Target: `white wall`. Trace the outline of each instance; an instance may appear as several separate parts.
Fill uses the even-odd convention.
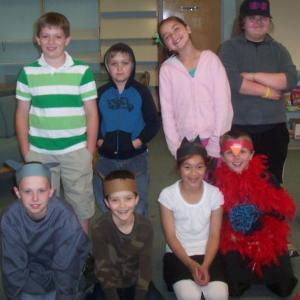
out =
[[[273,18],[274,28],[271,34],[277,41],[282,43],[289,51],[296,66],[299,71],[300,69],[300,0],[270,0],[271,14]]]

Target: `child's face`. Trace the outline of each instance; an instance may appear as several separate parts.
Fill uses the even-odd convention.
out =
[[[65,49],[68,45],[70,41],[70,37],[66,37],[64,32],[63,29],[57,26],[46,26],[48,27],[43,27],[40,32],[39,36],[36,37],[36,40],[42,51],[46,60],[52,61],[58,59],[56,60],[60,60],[65,57],[64,56],[64,51]]]
[[[235,148],[228,148],[223,154],[222,152],[222,157],[225,163],[230,169],[236,173],[242,173],[243,171],[244,170],[248,168],[249,163],[251,160],[254,154],[253,150],[251,150],[247,147],[243,146],[243,141],[246,139],[232,139],[232,141],[236,142],[237,145],[240,145],[240,149],[237,151],[233,149]]]
[[[185,26],[182,24],[174,20],[170,20],[162,25],[160,29],[160,34],[164,43],[170,52],[171,51],[179,51],[184,48],[190,39],[191,30],[189,26]]]
[[[266,35],[269,31],[271,22],[269,17],[268,17],[256,15],[254,16],[246,16],[244,19],[244,28],[245,34],[248,39],[252,41],[257,42],[264,40],[264,39]]]
[[[201,184],[204,177],[205,176],[206,168],[205,162],[202,156],[198,155],[193,155],[182,163],[179,168],[180,177],[181,177],[183,185],[190,189],[198,189]]]
[[[105,202],[107,206],[111,211],[114,219],[116,220],[123,221],[128,221],[132,216],[139,199],[137,195],[134,193],[130,191],[118,191],[120,192],[115,192],[110,194],[106,200],[105,198]]]
[[[47,211],[48,203],[49,199],[52,197],[54,190],[50,186],[49,182],[47,178],[42,176],[29,176],[24,178],[20,181],[18,189],[16,186],[14,189],[16,194],[18,198],[22,203],[27,213],[32,219],[37,220],[42,218],[46,215]]]
[[[133,63],[128,53],[124,53],[119,52],[115,53],[109,58],[107,66],[109,72],[113,80],[117,85],[120,84],[126,84],[132,72],[133,67]]]

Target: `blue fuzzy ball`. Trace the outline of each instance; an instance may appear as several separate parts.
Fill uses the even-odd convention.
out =
[[[259,227],[259,219],[261,214],[255,205],[251,204],[241,204],[232,208],[229,213],[229,219],[231,224],[234,231],[243,233],[244,234],[248,234],[252,232],[254,230]]]

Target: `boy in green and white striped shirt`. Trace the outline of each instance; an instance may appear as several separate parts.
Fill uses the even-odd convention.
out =
[[[64,15],[54,12],[49,12],[39,18],[36,25],[36,40],[42,51],[41,57],[33,63],[23,67],[18,77],[16,95],[18,102],[16,114],[16,129],[22,155],[25,161],[59,162],[60,166],[52,173],[53,185],[58,191],[62,180],[65,198],[73,207],[80,220],[82,226],[88,233],[88,221],[94,213],[94,198],[92,184],[92,155],[95,149],[98,121],[97,109],[95,100],[97,96],[96,87],[93,75],[88,65],[78,60],[73,59],[65,50],[70,42],[70,23]]]

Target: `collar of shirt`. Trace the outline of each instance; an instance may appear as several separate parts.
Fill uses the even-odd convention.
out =
[[[38,61],[38,62],[41,66],[49,68],[53,73],[63,69],[71,66],[74,65],[74,62],[71,56],[65,50],[65,56],[66,58],[64,64],[58,68],[55,68],[48,64],[45,59],[44,56],[44,54],[42,54]]]

